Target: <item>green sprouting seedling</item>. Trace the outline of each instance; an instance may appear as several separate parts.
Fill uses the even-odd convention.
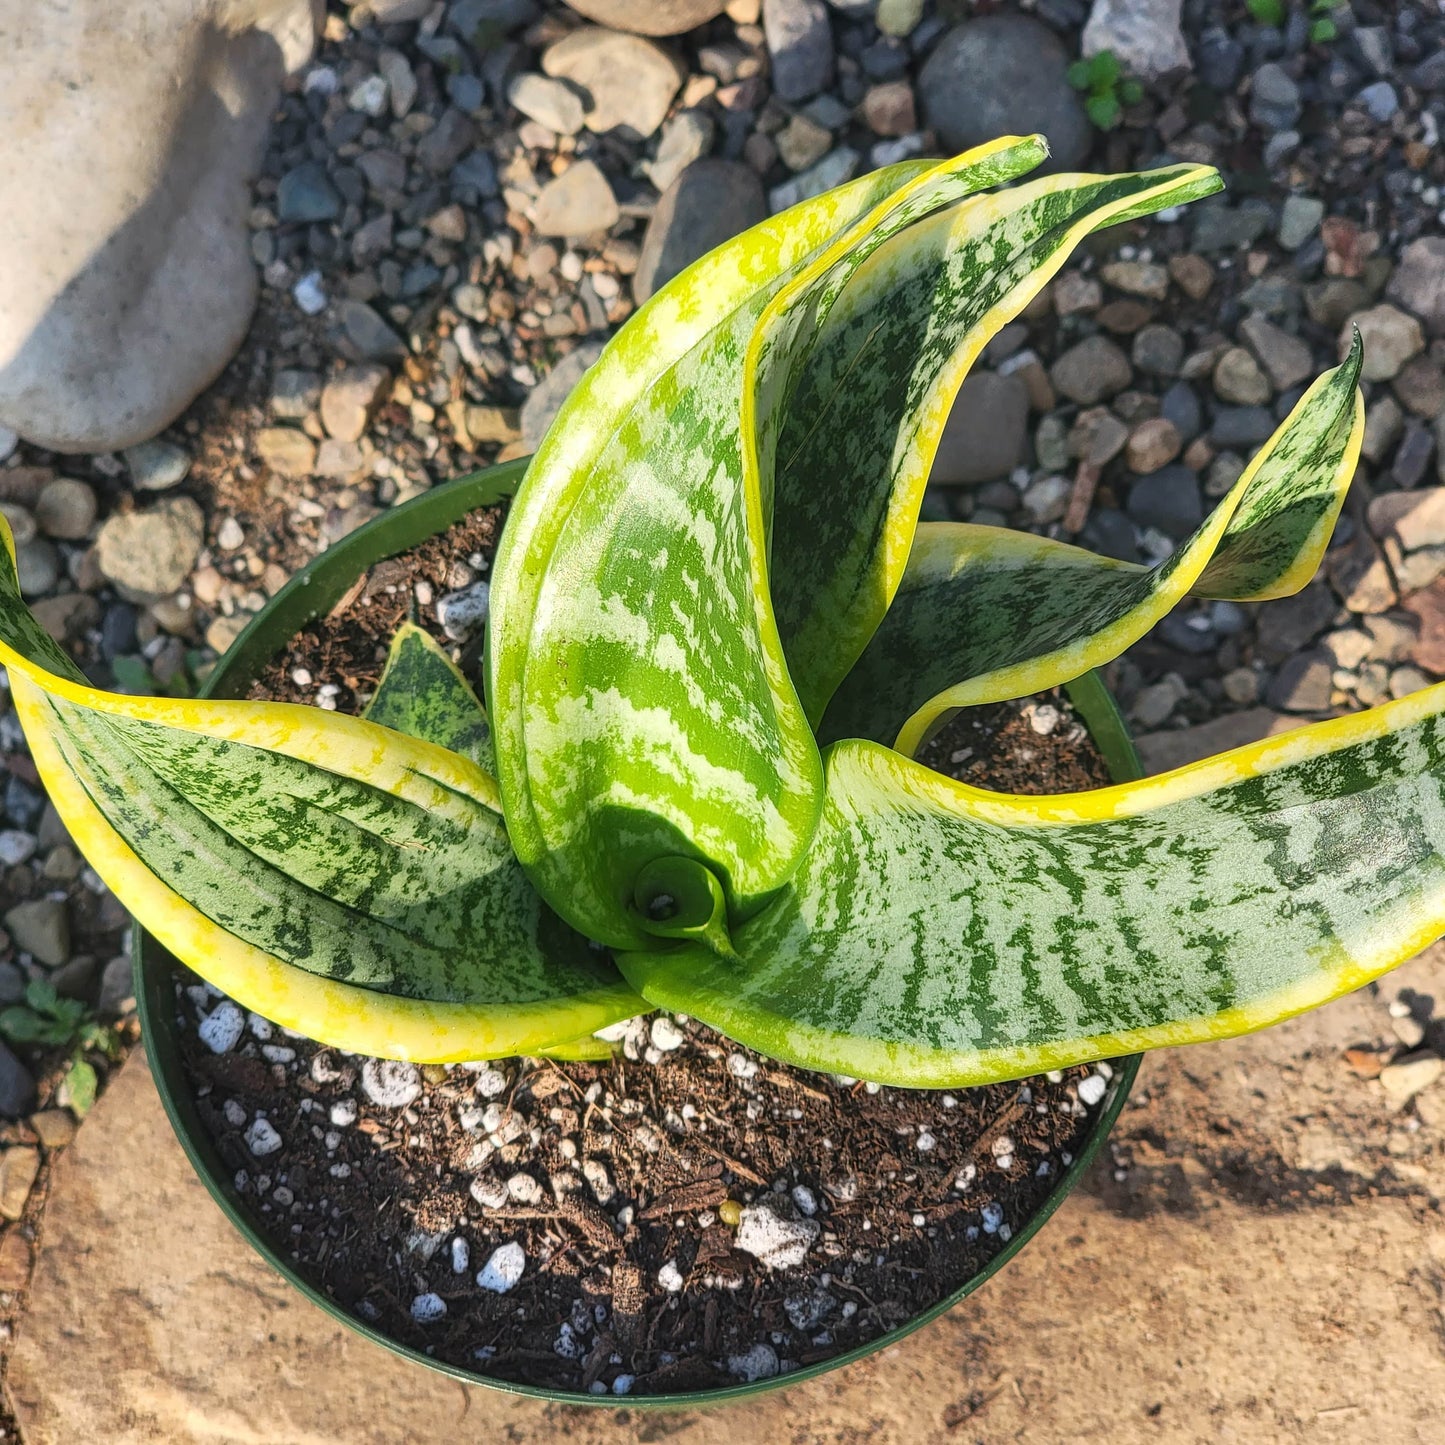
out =
[[[1322,44],[1337,38],[1339,31],[1333,16],[1334,10],[1338,8],[1339,0],[1307,0],[1306,11],[1310,18],[1308,33],[1311,42]],[[1283,0],[1245,0],[1250,14],[1258,23],[1276,28],[1284,27],[1287,17],[1287,7]]]
[[[1085,95],[1084,107],[1094,125],[1103,130],[1113,129],[1119,123],[1124,106],[1137,103],[1143,97],[1143,88],[1137,80],[1124,75],[1120,62],[1112,51],[1105,50],[1071,64],[1066,73],[1068,84]]]
[[[0,652],[36,764],[71,835],[144,929],[241,1005],[339,1048],[431,1063],[597,1047],[596,1032],[657,1007],[690,1014],[746,1046],[797,1065],[907,1086],[956,1087],[1256,1029],[1363,985],[1445,931],[1445,685],[1146,780],[1056,797],[1019,797],[965,786],[916,762],[917,749],[957,709],[1026,696],[1087,676],[1142,637],[1187,596],[1253,602],[1297,593],[1312,578],[1336,523],[1364,435],[1360,343],[1312,385],[1212,514],[1160,565],[1145,568],[1002,527],[918,522],[925,486],[953,401],[974,360],[1095,231],[1213,194],[1221,184],[1211,167],[1183,163],[1140,174],[1021,177],[1048,156],[1042,136],[1004,138],[946,162],[913,161],[866,175],[737,236],[670,282],[633,315],[573,391],[529,465],[493,560],[482,703],[446,654],[415,626],[403,627],[364,717],[261,702],[122,697],[91,688],[23,604],[13,567],[0,567]]]
[[[67,1051],[70,1059],[56,1099],[82,1119],[94,1103],[98,1082],[95,1067],[83,1057],[87,1051],[98,1051],[114,1057],[116,1046],[114,1032],[96,1020],[82,1001],[60,996],[49,981],[38,978],[27,983],[23,1003],[13,1005],[0,1012],[0,1036],[14,1043]]]

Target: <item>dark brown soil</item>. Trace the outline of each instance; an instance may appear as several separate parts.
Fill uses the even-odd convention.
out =
[[[955,1093],[893,1089],[786,1067],[742,1049],[695,1021],[661,1015],[628,1024],[613,1058],[600,1064],[524,1060],[419,1069],[346,1056],[251,1018],[238,1044],[216,1054],[197,1035],[201,1019],[224,1005],[216,992],[178,969],[180,1044],[204,1122],[254,1219],[303,1275],[355,1316],[438,1359],[510,1381],[597,1394],[657,1394],[728,1385],[825,1360],[897,1328],[975,1276],[1035,1214],[1088,1138],[1102,1103],[1086,1106],[1077,1093],[1090,1068]],[[293,683],[296,668],[344,688],[336,705],[356,710],[377,678],[390,630],[410,611],[435,630],[434,612],[413,602],[419,578],[441,592],[452,560],[490,551],[498,518],[482,512],[407,557],[378,565],[345,605],[297,639],[252,694],[312,702],[314,688]],[[962,713],[930,746],[924,760],[972,783],[1029,792],[1067,791],[1108,781],[1102,762],[1063,699],[1054,697]],[[741,1247],[761,1224],[797,1238],[801,1260],[777,1269]],[[476,1283],[495,1250],[518,1244],[526,1257],[520,1280],[504,1294]]]

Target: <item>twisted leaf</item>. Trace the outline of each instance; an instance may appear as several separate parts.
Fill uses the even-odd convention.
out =
[[[892,745],[911,756],[948,710],[1031,694],[1081,675],[1116,656],[1146,633],[1186,595],[1253,601],[1289,595],[1303,587],[1318,568],[1358,460],[1365,410],[1357,387],[1363,353],[1358,337],[1345,363],[1318,379],[1205,523],[1164,562],[1150,568],[1102,557],[1067,544],[1009,530],[963,524],[926,524],[919,528],[901,587],[885,619],[834,697],[818,733],[822,742],[857,736]]]
[[[1178,166],[1148,173],[1109,177],[1066,173],[931,213],[905,229],[878,224],[864,246],[850,234],[781,292],[764,312],[754,344],[766,361],[784,339],[791,384],[766,386],[757,408],[761,473],[766,479],[776,456],[776,508],[773,522],[771,588],[788,665],[810,719],[816,720],[882,620],[904,573],[923,492],[953,400],[965,376],[989,340],[1040,291],[1090,232],[1216,191],[1220,177],[1206,166]],[[1003,158],[1034,163],[1043,149],[1020,141]],[[930,198],[938,183],[930,176],[916,181],[905,195]],[[749,386],[744,393],[743,430],[751,424]],[[759,364],[756,384],[766,383],[768,366]]]
[[[964,1087],[1147,1048],[1219,1038],[1258,1029],[1358,987],[1412,955],[1445,929],[1445,684],[1379,709],[1285,734],[1157,778],[1087,793],[1044,798],[998,795],[958,784],[872,742],[839,742],[825,755],[829,795],[813,849],[779,898],[733,933],[737,959],[720,959],[693,944],[669,954],[624,954],[621,970],[650,1003],[694,1014],[749,1047],[799,1065],[911,1086]]]

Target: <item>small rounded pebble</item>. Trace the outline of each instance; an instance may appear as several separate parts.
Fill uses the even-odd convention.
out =
[[[495,1098],[506,1090],[508,1083],[507,1076],[500,1070],[493,1068],[486,1068],[476,1075],[475,1091],[480,1097],[490,1099]]]
[[[467,1239],[457,1235],[451,1242],[451,1261],[453,1273],[460,1275],[465,1274],[468,1270],[470,1262],[470,1249]]]
[[[916,1147],[921,1152],[928,1152],[934,1149],[937,1142],[936,1137],[926,1129],[920,1132],[916,1141]]]
[[[1095,1073],[1080,1082],[1077,1087],[1078,1098],[1084,1104],[1091,1107],[1096,1105],[1102,1100],[1107,1089],[1107,1081],[1101,1074]]]
[[[542,1187],[532,1175],[524,1172],[517,1172],[506,1181],[506,1189],[509,1196],[518,1203],[526,1205],[538,1202],[542,1196]]]
[[[671,1017],[663,1014],[653,1018],[650,1030],[650,1036],[653,1047],[663,1053],[674,1051],[686,1041],[686,1036]]]
[[[361,1080],[363,1092],[374,1105],[386,1108],[402,1108],[414,1102],[422,1093],[422,1083],[419,1070],[413,1064],[390,1060],[367,1059],[362,1068]]]
[[[283,1142],[281,1136],[267,1119],[258,1116],[246,1131],[244,1138],[247,1147],[254,1156],[261,1157],[274,1153],[282,1147]]]
[[[726,1067],[731,1075],[741,1080],[746,1080],[755,1077],[759,1071],[759,1067],[756,1061],[750,1059],[740,1052],[733,1052],[727,1056]]]
[[[411,1314],[414,1321],[420,1324],[433,1323],[443,1318],[447,1312],[447,1305],[434,1291],[415,1296],[411,1305]]]
[[[350,1098],[343,1098],[333,1103],[330,1108],[328,1116],[331,1123],[338,1127],[347,1127],[354,1123],[358,1116],[358,1106],[355,1100]]]
[[[239,1128],[246,1123],[247,1115],[245,1108],[237,1100],[227,1099],[223,1108],[224,1115],[228,1124],[235,1128]]]
[[[525,1270],[526,1256],[522,1246],[515,1242],[509,1242],[494,1251],[476,1277],[476,1283],[479,1288],[500,1294],[508,1293],[521,1279]]]
[[[617,1376],[612,1383],[612,1394],[617,1395],[625,1395],[629,1394],[635,1382],[635,1376],[623,1373]]]
[[[989,1202],[983,1206],[981,1213],[983,1228],[986,1233],[993,1234],[998,1232],[1004,1218],[1002,1206],[995,1202]]]
[[[804,1216],[811,1217],[817,1212],[817,1199],[812,1189],[805,1185],[797,1184],[791,1191],[791,1196],[795,1205]]]
[[[497,1209],[505,1207],[510,1197],[506,1185],[499,1181],[489,1177],[483,1176],[472,1180],[469,1191],[473,1199],[485,1208]]]
[[[199,1025],[198,1034],[202,1042],[214,1053],[220,1054],[231,1051],[241,1039],[245,1025],[244,1016],[238,1006],[228,1000],[218,1005]]]
[[[675,1260],[670,1259],[659,1269],[657,1278],[660,1286],[669,1293],[678,1293],[684,1288],[684,1280]]]
[[[729,1373],[750,1383],[775,1376],[779,1370],[778,1355],[771,1345],[760,1342],[752,1346],[746,1353],[728,1356],[728,1367]]]

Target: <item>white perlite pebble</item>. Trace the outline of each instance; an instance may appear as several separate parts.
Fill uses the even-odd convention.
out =
[[[518,1172],[510,1177],[506,1183],[507,1192],[514,1201],[526,1205],[538,1203],[542,1196],[542,1187],[534,1177],[524,1172]]]
[[[328,1115],[330,1123],[338,1127],[347,1127],[354,1123],[358,1116],[358,1106],[355,1100],[351,1098],[344,1098],[332,1103]]]
[[[998,1232],[1003,1223],[1004,1216],[1002,1207],[995,1202],[989,1202],[982,1207],[981,1214],[983,1228],[986,1233],[993,1234]]]
[[[465,1274],[468,1270],[470,1262],[470,1248],[467,1240],[461,1236],[453,1237],[450,1248],[451,1252],[451,1262],[453,1273],[459,1275]]]
[[[257,1117],[246,1131],[243,1139],[251,1153],[258,1158],[274,1153],[282,1147],[282,1138],[269,1121],[262,1117]]]
[[[817,1199],[812,1189],[805,1185],[799,1184],[792,1187],[791,1196],[795,1205],[804,1216],[811,1217],[817,1212]]]
[[[389,1060],[367,1059],[362,1068],[361,1080],[363,1091],[372,1103],[384,1108],[402,1108],[412,1103],[420,1096],[422,1089],[420,1072],[414,1064]]]
[[[525,1268],[526,1256],[522,1246],[514,1241],[496,1248],[476,1277],[476,1283],[479,1288],[500,1294],[508,1293],[521,1279]]]
[[[239,1128],[245,1124],[247,1117],[246,1111],[239,1101],[232,1099],[227,1099],[223,1107],[224,1115],[228,1124],[235,1128]]]
[[[227,1001],[218,1005],[198,1026],[198,1035],[203,1043],[215,1054],[227,1053],[237,1045],[244,1031],[245,1019],[239,1007],[231,1002]]]
[[[669,1259],[658,1271],[658,1284],[669,1293],[678,1293],[684,1288],[684,1279],[674,1259]]]
[[[1102,1100],[1107,1089],[1107,1081],[1101,1074],[1095,1073],[1080,1082],[1077,1087],[1078,1098],[1084,1104],[1091,1107],[1096,1105]]]
[[[755,1256],[769,1269],[794,1269],[803,1263],[808,1251],[820,1232],[820,1225],[811,1219],[790,1219],[778,1212],[776,1206],[767,1201],[743,1208],[735,1240],[735,1247]]]
[[[728,1356],[728,1372],[749,1383],[775,1376],[779,1370],[779,1361],[775,1350],[770,1345],[761,1342],[751,1347],[745,1354]]]
[[[247,1025],[255,1038],[259,1041],[264,1042],[269,1041],[274,1035],[274,1025],[268,1020],[254,1012],[248,1012],[247,1017]]]
[[[662,1053],[674,1051],[686,1041],[686,1036],[671,1018],[666,1015],[659,1015],[652,1020],[650,1031],[651,1045]]]
[[[480,1097],[489,1099],[497,1097],[506,1090],[508,1083],[507,1076],[500,1070],[488,1067],[476,1075],[475,1091]]]
[[[506,1206],[510,1197],[506,1185],[499,1181],[487,1176],[473,1178],[468,1190],[476,1202],[486,1208],[498,1209]]]
[[[447,1305],[434,1291],[415,1296],[411,1305],[411,1314],[414,1321],[420,1324],[433,1323],[443,1318],[447,1312]]]
[[[921,1131],[917,1137],[916,1146],[920,1152],[929,1152],[935,1148],[937,1141],[935,1136],[927,1129]]]
[[[28,860],[38,848],[38,839],[34,834],[12,829],[0,830],[0,862],[7,866],[16,866]]]
[[[1038,735],[1047,736],[1053,732],[1061,720],[1061,714],[1057,708],[1047,704],[1040,704],[1033,709],[1029,719],[1032,730]]]
[[[635,1382],[635,1376],[626,1373],[617,1375],[612,1384],[612,1391],[614,1395],[625,1395],[629,1394]]]
[[[741,1053],[735,1052],[728,1055],[726,1062],[727,1069],[732,1076],[741,1080],[746,1080],[755,1077],[759,1070],[758,1064]]]

